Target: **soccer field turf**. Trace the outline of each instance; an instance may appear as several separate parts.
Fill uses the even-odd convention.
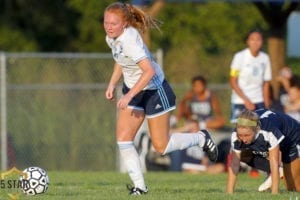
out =
[[[61,200],[88,200],[111,199],[118,200],[136,198],[151,200],[174,200],[197,199],[205,199],[209,200],[220,199],[234,199],[238,200],[245,199],[261,200],[276,199],[300,200],[300,193],[288,192],[284,191],[283,182],[280,186],[280,194],[275,196],[270,194],[270,192],[265,192],[261,193],[257,192],[258,185],[263,182],[264,176],[257,178],[251,178],[246,174],[240,174],[236,193],[232,195],[224,194],[227,174],[215,175],[207,175],[203,174],[199,175],[178,173],[154,172],[148,172],[145,176],[150,191],[147,195],[139,197],[130,197],[126,188],[126,184],[131,182],[127,174],[123,174],[111,172],[49,172],[50,183],[48,191],[44,194],[33,197],[22,195],[18,198],[21,199]],[[1,190],[0,199],[9,199],[6,193]]]

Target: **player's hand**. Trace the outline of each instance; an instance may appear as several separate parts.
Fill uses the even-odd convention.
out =
[[[125,94],[127,95],[122,96],[119,100],[117,104],[117,107],[121,109],[123,109],[127,108],[128,105],[132,98],[129,94]]]
[[[245,107],[249,110],[255,110],[255,103],[254,105],[251,101],[247,100],[246,102],[245,100]]]
[[[107,99],[112,101],[113,99],[114,101],[114,92],[115,86],[109,85],[105,93],[105,95]]]

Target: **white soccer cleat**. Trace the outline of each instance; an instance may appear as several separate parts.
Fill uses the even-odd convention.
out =
[[[148,193],[148,189],[147,186],[145,190],[139,189],[141,188],[134,187],[129,184],[127,184],[127,188],[129,191],[129,195],[144,195]]]
[[[258,191],[260,192],[265,191],[271,188],[272,184],[272,182],[271,175],[269,175],[263,183],[259,186]],[[279,167],[279,177],[282,178],[283,178],[283,168],[281,167]]]
[[[271,175],[269,175],[263,183],[259,186],[258,191],[261,192],[265,191],[271,188],[272,184],[272,182]]]

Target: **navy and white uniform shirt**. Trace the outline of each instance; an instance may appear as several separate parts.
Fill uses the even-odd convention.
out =
[[[142,38],[138,30],[130,26],[125,28],[123,33],[117,38],[110,38],[106,35],[106,41],[109,47],[111,48],[113,57],[116,63],[122,66],[122,70],[125,84],[128,88],[132,88],[139,79],[143,72],[140,68],[137,63],[142,60],[146,58],[150,60],[151,64],[155,71],[155,75],[150,82],[144,89],[151,89],[149,90],[157,89],[162,83],[164,79],[164,74],[160,66],[155,62],[153,57],[144,43]]]
[[[295,159],[300,157],[300,124],[294,119],[289,116],[282,113],[276,113],[269,110],[264,109],[260,109],[255,111],[260,117],[260,129],[256,135],[255,140],[250,144],[245,144],[238,139],[236,129],[232,134],[231,141],[233,150],[239,153],[243,150],[251,150],[254,155],[258,155],[267,158],[269,155],[269,151],[279,145],[280,149],[282,153],[282,162],[289,163]]]
[[[211,92],[210,91],[209,94],[204,100],[199,100],[196,95],[192,98],[189,104],[190,109],[192,114],[196,116],[199,121],[205,121],[213,116],[212,96]]]

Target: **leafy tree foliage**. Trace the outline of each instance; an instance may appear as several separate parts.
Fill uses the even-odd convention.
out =
[[[71,43],[71,49],[75,51],[93,52],[94,51],[108,51],[107,45],[104,40],[105,34],[103,27],[103,12],[106,6],[115,1],[109,0],[91,0],[87,1],[83,0],[68,0],[68,5],[82,14],[77,24],[78,33],[78,37]]]
[[[161,28],[163,32],[162,34],[156,31],[152,31],[151,50],[153,51],[159,48],[163,48],[165,55],[165,70],[170,81],[189,81],[190,77],[196,73],[205,73],[208,79],[215,82],[227,82],[228,67],[233,53],[238,50],[245,47],[243,41],[243,37],[250,28],[259,27],[266,29],[266,24],[255,7],[251,4],[239,3],[230,3],[215,2],[206,4],[193,3],[167,3],[163,10],[159,14],[158,19],[164,22]],[[116,1],[110,0],[55,0],[57,1],[45,0],[41,1],[35,0],[0,0],[0,37],[0,49],[4,51],[61,51],[84,52],[98,52],[109,51],[104,39],[105,35],[102,24],[104,10],[107,5]]]
[[[190,77],[196,74],[205,74],[210,81],[217,82],[227,82],[227,77],[229,69],[229,65],[232,58],[233,53],[245,47],[244,38],[247,32],[254,27],[258,28],[266,29],[266,24],[255,7],[251,4],[227,3],[215,3],[197,4],[184,3],[180,4],[167,4],[158,17],[164,23],[162,27],[163,35],[153,32],[153,36],[152,45],[153,49],[159,48],[163,48],[165,52],[165,67],[168,77],[171,81],[189,81]]]
[[[20,30],[15,30],[10,28],[6,26],[2,26],[1,28],[0,26],[0,51],[4,50],[9,51],[32,51],[37,49],[37,45],[35,41],[30,39],[26,38]]]
[[[66,0],[45,0],[41,1],[37,0],[0,0],[0,5],[1,9],[0,20],[2,29],[7,29],[13,32],[22,33],[24,39],[32,41],[36,44],[36,48],[32,50],[41,51],[63,51],[67,49],[69,43],[76,37],[77,33],[76,24],[80,13],[69,7]],[[25,43],[24,49],[14,48],[14,43],[12,43],[10,48],[6,48],[0,44],[0,48],[5,51],[10,50],[14,51],[21,50],[30,50]],[[8,36],[7,40],[11,40]]]

